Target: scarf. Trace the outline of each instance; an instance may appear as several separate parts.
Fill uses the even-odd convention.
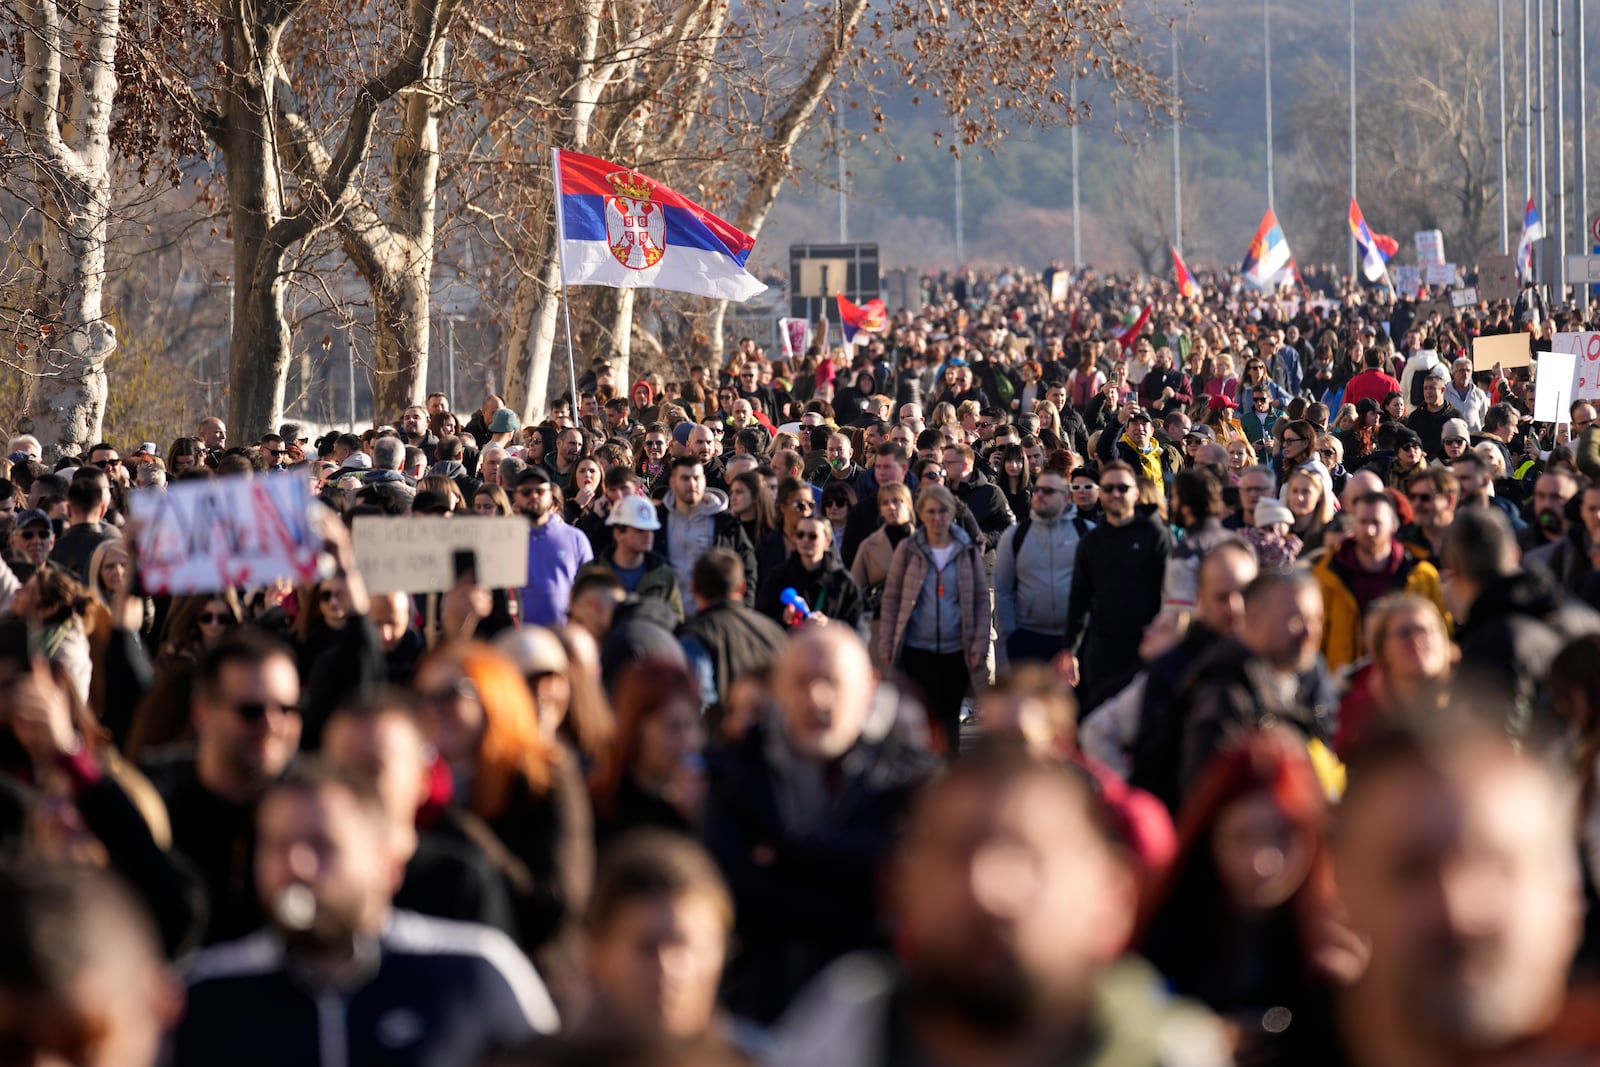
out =
[[[1139,449],[1126,432],[1120,440],[1137,454],[1142,475],[1159,486],[1164,482],[1161,466],[1159,448],[1152,442],[1143,450]]]

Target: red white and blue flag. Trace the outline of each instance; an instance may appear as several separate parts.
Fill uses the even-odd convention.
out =
[[[1531,273],[1533,246],[1534,242],[1544,239],[1544,231],[1541,218],[1531,196],[1526,204],[1524,221],[1516,253],[1516,266],[1519,276],[1525,279]]]
[[[882,299],[874,299],[860,306],[856,305],[841,294],[837,294],[836,298],[845,344],[865,344],[870,339],[869,334],[881,332],[887,324],[886,305]]]
[[[1391,237],[1381,234],[1375,234],[1369,229],[1356,200],[1352,198],[1349,211],[1349,224],[1360,255],[1363,275],[1369,281],[1377,281],[1387,274],[1386,262],[1398,251],[1398,243]]]
[[[1184,263],[1176,247],[1171,247],[1178,291],[1184,297],[1190,299],[1198,299],[1201,295],[1199,287]]]
[[[1258,289],[1265,290],[1275,289],[1286,280],[1297,276],[1289,247],[1273,210],[1269,208],[1252,240],[1241,268],[1241,273],[1247,283]]]
[[[661,183],[615,163],[574,152],[556,152],[560,254],[564,285],[591,284],[622,288],[660,288],[743,302],[768,288],[745,269],[754,239]]]

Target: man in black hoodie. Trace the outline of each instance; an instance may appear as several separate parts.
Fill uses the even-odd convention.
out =
[[[995,549],[1002,534],[1017,522],[1003,492],[987,478],[979,468],[973,450],[965,444],[950,444],[945,447],[942,454],[947,476],[947,486],[970,511],[982,534],[980,545],[987,565],[992,570]]]
[[[1159,611],[1166,561],[1173,544],[1169,529],[1152,509],[1138,507],[1138,481],[1132,466],[1116,459],[1101,467],[1099,485],[1106,520],[1081,539],[1075,565],[1065,639],[1066,648],[1057,661],[1068,683],[1078,688],[1080,706],[1086,714],[1123,688],[1140,669],[1138,649],[1143,629]]]

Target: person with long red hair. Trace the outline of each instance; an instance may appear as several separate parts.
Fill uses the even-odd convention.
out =
[[[576,980],[576,923],[585,908],[593,877],[594,855],[589,800],[574,761],[541,728],[536,706],[521,672],[509,657],[482,642],[448,642],[432,648],[418,666],[413,685],[421,700],[427,736],[450,774],[451,798],[436,829],[452,832],[486,852],[503,873],[511,892],[521,946],[533,957],[559,1006],[565,999],[564,983]]]
[[[1230,1020],[1238,1034],[1237,1062],[1244,1065],[1269,1052],[1291,1027],[1326,1017],[1327,976],[1318,962],[1330,915],[1331,888],[1324,847],[1326,800],[1304,743],[1289,730],[1256,730],[1217,754],[1181,811],[1176,862],[1144,903],[1136,946],[1170,980],[1176,992],[1201,1001]]]
[[[603,844],[633,829],[652,828],[694,835],[704,797],[703,749],[705,740],[701,725],[699,684],[684,666],[667,660],[646,660],[630,667],[619,679],[612,700],[617,729],[609,747],[602,753],[588,784],[595,811],[597,841]]]

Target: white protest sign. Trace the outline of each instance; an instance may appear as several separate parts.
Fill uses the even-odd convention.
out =
[[[1414,239],[1418,261],[1421,265],[1445,263],[1445,258],[1442,231],[1434,229],[1415,232]]]
[[[1058,304],[1065,302],[1070,294],[1071,275],[1063,270],[1058,270],[1051,276],[1051,303]]]
[[[357,567],[372,593],[406,592],[413,593],[447,592],[455,584],[455,553],[472,552],[475,557],[477,584],[493,588],[518,588],[527,584],[529,523],[521,517],[358,516],[353,525],[352,538]]]
[[[293,474],[238,476],[176,482],[166,490],[139,489],[130,496],[130,511],[137,524],[135,545],[141,579],[147,592],[162,595],[218,592],[231,588],[260,587],[283,578],[301,584],[316,578],[321,543],[311,527],[311,491],[307,478]]]
[[[1415,296],[1422,284],[1422,270],[1416,265],[1395,265],[1390,268],[1397,293],[1410,297]]]
[[[1474,307],[1479,301],[1478,288],[1471,286],[1450,290],[1450,298],[1452,307],[1457,309]]]
[[[1551,351],[1541,354],[1538,360],[1533,421],[1552,424],[1567,422],[1574,386],[1574,370],[1577,358],[1572,352]]]
[[[1576,358],[1571,395],[1573,399],[1600,399],[1600,333],[1592,332],[1556,333],[1552,339],[1552,351],[1570,353]]]
[[[1431,286],[1452,286],[1456,280],[1456,265],[1449,263],[1429,263],[1426,268],[1426,281]]]

